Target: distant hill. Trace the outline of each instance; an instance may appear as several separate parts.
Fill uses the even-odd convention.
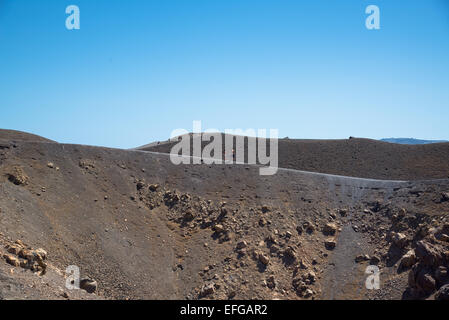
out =
[[[356,177],[390,180],[413,180],[449,178],[449,143],[412,145],[390,143],[383,141],[359,138],[352,138],[343,140],[321,140],[279,139],[278,143],[279,167],[308,171]],[[170,153],[172,148],[177,142],[163,141],[137,148],[138,150],[165,153]],[[245,137],[245,146],[243,150],[247,150],[248,142],[251,138]],[[209,143],[202,141],[202,147]],[[245,152],[245,163],[248,156]],[[269,154],[269,146],[267,146],[267,154]],[[217,157],[222,159],[222,153]],[[224,141],[221,148],[224,149]]]
[[[423,144],[440,143],[445,142],[449,142],[446,140],[425,140],[410,138],[383,138],[385,139],[381,139],[381,141],[392,143],[403,144],[416,145]]]
[[[25,141],[46,142],[55,142],[55,141],[30,133],[19,131],[14,130],[0,129],[0,140],[19,141]]]

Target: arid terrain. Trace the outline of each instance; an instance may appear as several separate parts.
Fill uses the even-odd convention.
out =
[[[405,145],[367,139],[352,138],[344,140],[316,140],[278,139],[279,167],[314,172],[356,177],[386,180],[410,180],[449,179],[449,143],[441,143],[421,145]],[[138,148],[139,150],[169,153],[174,145],[179,142],[164,141],[154,143]],[[256,138],[244,137],[244,150],[248,150],[248,141],[258,143]],[[192,137],[191,142],[191,152],[195,140],[201,140],[201,137]],[[225,138],[222,134],[222,151],[225,147]],[[203,148],[210,141],[201,142]],[[235,145],[237,136],[231,136]],[[267,143],[267,155],[271,144]],[[222,154],[213,157],[223,158]],[[247,153],[245,153],[245,162],[247,162]]]
[[[169,159],[170,143],[162,142],[130,150],[64,144],[21,132],[0,130],[0,299],[449,299],[449,143],[410,146],[357,138],[345,140],[279,140],[279,171],[273,176],[259,176],[259,166],[250,164],[174,165]],[[70,290],[65,287],[66,268],[72,265],[79,266],[84,281],[83,290]],[[368,290],[365,285],[368,265],[379,266],[380,290]]]

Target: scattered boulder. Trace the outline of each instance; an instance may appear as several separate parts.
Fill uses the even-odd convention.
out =
[[[262,253],[261,252],[258,256],[258,259],[262,264],[267,265],[268,265],[270,260],[269,257],[268,257]]]
[[[416,232],[416,236],[419,238],[423,238],[430,234],[430,230],[429,226],[423,223],[422,223],[420,224],[419,224]]]
[[[300,275],[299,275],[293,279],[292,284],[298,296],[306,298],[309,297],[315,293],[308,287],[311,285],[317,280],[316,274],[312,271],[311,271],[306,274]]]
[[[16,245],[8,245],[4,248],[8,251],[6,252],[16,255],[18,255],[20,251],[22,248]]]
[[[92,168],[95,168],[95,164],[93,160],[87,159],[82,159],[79,161],[79,165],[80,167],[85,169],[88,170]]]
[[[289,246],[289,247],[285,249],[283,254],[284,254],[285,257],[289,259],[296,260],[296,255],[295,251],[293,247]]]
[[[315,231],[315,227],[314,226],[311,222],[307,221],[303,223],[303,227],[306,231],[307,233],[311,234]]]
[[[200,296],[203,297],[213,294],[215,292],[215,288],[214,283],[208,283],[210,284],[206,284],[201,288],[200,292]]]
[[[247,242],[243,240],[243,241],[238,242],[236,246],[237,249],[243,249],[247,247]]]
[[[379,212],[382,208],[382,207],[383,204],[381,200],[376,200],[378,201],[374,201],[368,204],[371,208],[371,211],[374,212]]]
[[[265,238],[267,239],[265,239],[267,243],[272,244],[278,244],[278,242],[275,237],[274,235],[269,235],[269,236]]]
[[[325,248],[328,250],[332,250],[336,247],[336,243],[335,239],[327,239],[325,242]]]
[[[436,285],[435,279],[434,279],[430,273],[424,272],[420,272],[417,277],[416,280],[416,284],[418,288],[422,290],[425,294],[429,294],[435,291]]]
[[[391,238],[395,246],[401,249],[405,247],[406,246],[408,241],[407,236],[402,233],[392,233]]]
[[[417,261],[415,251],[412,249],[411,249],[401,258],[400,265],[399,267],[403,269],[408,268],[414,265],[416,262]]]
[[[19,257],[25,259],[32,259],[33,257],[33,256],[30,250],[25,248],[21,248],[21,249],[18,254]]]
[[[35,256],[39,256],[39,259],[42,260],[46,260],[47,258],[47,253],[44,249],[40,248],[39,248],[35,250],[34,249],[33,253]]]
[[[184,220],[187,221],[192,221],[195,217],[191,210],[187,210],[184,215]]]
[[[435,295],[435,300],[440,300],[449,301],[449,284],[442,286],[437,292]]]
[[[34,250],[30,248],[28,250],[21,240],[17,240],[14,244],[9,244],[5,246],[8,253],[3,256],[8,263],[15,266],[19,266],[25,269],[29,269],[34,272],[41,271],[41,275],[46,274],[47,265],[46,261],[47,257],[47,252],[41,248]]]
[[[88,292],[89,293],[94,293],[97,289],[97,282],[94,280],[89,278],[85,278],[80,280],[80,289],[82,289]]]
[[[447,267],[443,266],[439,266],[435,272],[435,278],[440,286],[441,285],[448,283],[449,283],[449,278],[448,271]]]
[[[269,276],[266,280],[266,284],[268,288],[273,289],[277,286],[276,285],[275,277],[273,275]]]
[[[20,266],[20,262],[19,259],[11,255],[6,254],[2,256],[6,261],[9,264],[15,267],[19,267]]]
[[[408,283],[418,297],[419,296],[428,295],[434,292],[436,288],[436,282],[432,275],[432,269],[427,266],[420,264],[415,264],[412,268],[409,273],[408,279]]]
[[[317,278],[315,272],[311,271],[310,271],[304,276],[303,280],[304,280],[306,284],[311,284],[315,282],[316,282]]]
[[[136,185],[137,190],[141,190],[142,189],[145,187],[145,183],[142,181],[138,181]]]
[[[297,277],[293,279],[292,284],[298,296],[304,297],[305,293],[308,288],[308,287],[302,279],[302,277]]]
[[[163,196],[164,202],[168,207],[172,207],[177,204],[180,200],[180,198],[178,194],[176,192],[166,191]]]
[[[47,264],[45,261],[47,258],[47,252],[39,247],[39,249],[33,250],[25,250],[27,249],[22,250],[19,254],[27,260],[25,269],[26,268],[27,268],[33,271],[41,271],[41,275],[46,274]]]
[[[214,231],[218,233],[224,232],[224,229],[223,225],[220,224],[216,224],[213,228]]]
[[[449,242],[449,223],[445,223],[445,224],[435,232],[435,236],[438,240],[446,242]]]
[[[355,262],[358,263],[365,261],[371,260],[369,259],[371,258],[367,255],[359,255],[355,258]]]
[[[304,297],[307,298],[311,297],[314,293],[313,290],[312,291],[309,287],[308,289],[306,289],[304,293]]]
[[[337,226],[335,223],[327,223],[323,228],[323,234],[328,235],[335,235],[336,232],[338,227]]]
[[[15,245],[16,244],[21,247],[23,247],[21,248],[25,247],[25,244],[19,239],[15,241]]]
[[[13,168],[11,172],[7,174],[8,178],[8,180],[16,185],[25,185],[27,184],[29,179],[28,177],[21,168],[16,166],[16,167]]]
[[[431,266],[437,266],[442,264],[444,255],[443,248],[438,245],[434,245],[429,242],[425,240],[421,240],[417,242],[415,250],[416,255],[421,263]]]

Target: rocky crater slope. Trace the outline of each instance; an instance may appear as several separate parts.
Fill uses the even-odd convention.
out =
[[[9,137],[0,141],[0,298],[45,299],[377,299],[447,299],[449,236],[449,181],[445,179],[422,181],[384,181],[325,175],[281,169],[273,176],[260,176],[257,165],[173,165],[167,155],[136,151],[122,150],[34,141],[12,141]],[[85,290],[68,290],[65,285],[67,279],[66,268],[74,265],[80,268]],[[380,273],[380,290],[368,290],[365,286],[368,265],[378,266]]]

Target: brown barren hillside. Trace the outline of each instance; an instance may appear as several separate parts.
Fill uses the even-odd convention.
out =
[[[24,132],[13,130],[0,129],[0,141],[4,140],[12,142],[19,141],[28,141],[47,142],[56,142],[49,139],[36,135]]]
[[[444,273],[449,263],[449,180],[410,182],[384,181],[307,173],[283,168],[274,176],[259,176],[258,165],[173,165],[166,154],[42,142],[19,141],[13,144],[4,143],[0,151],[0,298],[47,299],[285,299],[391,299],[440,297],[449,280]],[[82,276],[96,282],[95,294],[65,288],[65,269],[72,265],[79,266]],[[370,263],[380,267],[382,286],[378,291],[365,288],[366,268]]]
[[[402,145],[367,139],[353,138],[345,140],[308,140],[278,139],[279,161],[279,167],[307,171],[347,176],[378,179],[399,180],[410,180],[443,179],[449,177],[449,143],[439,143],[423,145]],[[170,153],[172,146],[177,142],[171,142],[154,143],[137,149],[156,152]],[[245,150],[247,150],[248,139],[256,139],[245,137]],[[209,142],[202,142],[203,147]]]

